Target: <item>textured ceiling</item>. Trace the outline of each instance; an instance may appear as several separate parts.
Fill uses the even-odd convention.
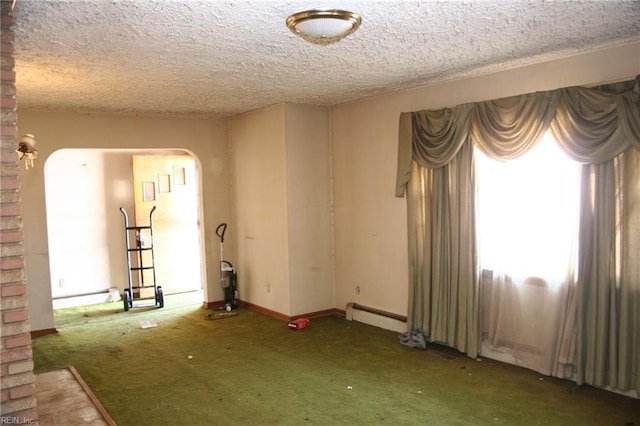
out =
[[[513,0],[483,1],[310,1],[240,0],[236,1],[154,0],[17,0],[14,11],[17,88],[20,107],[148,115],[171,114],[224,117],[282,102],[331,105],[456,78],[540,62],[637,40],[640,35],[640,2],[611,0],[571,1]],[[313,7],[337,7],[361,14],[362,28],[344,40],[331,46],[319,46],[307,43],[290,32],[284,23],[288,15]]]

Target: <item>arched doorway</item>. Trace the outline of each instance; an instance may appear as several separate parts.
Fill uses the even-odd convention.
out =
[[[136,208],[136,186],[142,181],[154,183],[154,199],[149,202],[159,205],[154,216],[154,227],[162,253],[157,263],[158,284],[163,286],[166,294],[195,291],[201,291],[203,286],[202,244],[201,237],[201,197],[197,157],[183,150],[62,149],[53,153],[47,160],[44,168],[46,209],[53,309],[104,302],[109,299],[110,289],[116,288],[121,293],[128,284],[123,214],[118,210],[121,206],[130,214],[130,221],[135,221],[136,213],[144,210],[139,204]],[[135,169],[145,162],[150,163],[143,175]],[[182,161],[174,168],[171,162]],[[172,203],[180,208],[171,210]],[[188,243],[183,237],[189,235]]]

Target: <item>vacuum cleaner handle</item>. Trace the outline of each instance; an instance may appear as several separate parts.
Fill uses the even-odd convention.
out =
[[[220,239],[221,243],[225,242],[224,241],[224,235],[226,231],[227,225],[226,223],[221,223],[216,229],[216,234]],[[221,229],[222,227],[222,231]]]

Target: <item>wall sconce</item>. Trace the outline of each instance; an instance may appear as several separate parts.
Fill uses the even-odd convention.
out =
[[[27,170],[30,168],[34,167],[34,160],[37,156],[37,151],[35,148],[36,143],[35,138],[33,134],[24,134],[21,138],[18,144],[17,151],[19,160],[25,159],[25,165]]]

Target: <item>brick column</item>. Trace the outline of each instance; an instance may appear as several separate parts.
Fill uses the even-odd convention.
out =
[[[24,424],[37,422],[37,416],[29,317],[27,302],[27,287],[24,263],[23,230],[21,211],[20,172],[17,154],[15,149],[17,144],[17,107],[15,82],[13,18],[10,0],[0,0],[1,12],[1,70],[0,122],[1,128],[0,161],[0,334],[1,341],[0,348],[0,424]]]

